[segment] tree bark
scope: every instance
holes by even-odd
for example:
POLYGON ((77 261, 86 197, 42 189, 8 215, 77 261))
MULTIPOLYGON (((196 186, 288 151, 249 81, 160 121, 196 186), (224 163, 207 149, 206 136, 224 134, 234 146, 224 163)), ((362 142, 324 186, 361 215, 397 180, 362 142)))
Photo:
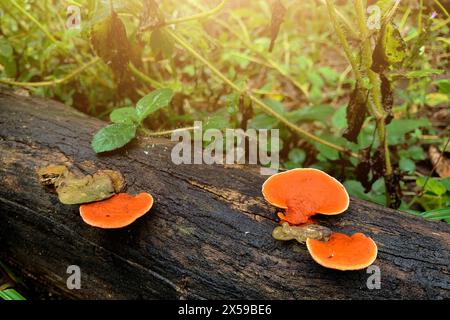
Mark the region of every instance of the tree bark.
POLYGON ((271 231, 277 225, 276 208, 266 203, 261 194, 261 186, 265 179, 256 167, 242 166, 174 165, 169 154, 174 143, 166 139, 141 138, 120 150, 97 156, 89 146, 93 133, 106 124, 54 101, 16 95, 7 89, 0 90, 0 259, 19 271, 38 297, 45 298, 48 292, 59 298, 104 299, 196 298, 289 299, 437 299, 450 298, 450 226, 442 222, 433 222, 353 198, 347 212, 338 216, 319 217, 319 221, 333 230, 350 234, 361 231, 374 239, 380 251, 374 264, 381 270, 381 289, 368 289, 366 284, 370 274, 365 271, 341 272, 323 268, 312 260, 304 245, 293 242, 280 242, 271 238, 271 231), (149 192, 155 197, 155 205, 149 213, 128 227, 116 230, 105 230, 91 227, 82 222, 76 205, 69 206, 59 203, 56 195, 40 185, 35 169, 53 163, 65 164, 84 173, 92 173, 99 169, 114 169, 123 172, 130 193, 149 192), (66 285, 68 265, 80 266, 82 278, 81 290, 69 290, 66 285))

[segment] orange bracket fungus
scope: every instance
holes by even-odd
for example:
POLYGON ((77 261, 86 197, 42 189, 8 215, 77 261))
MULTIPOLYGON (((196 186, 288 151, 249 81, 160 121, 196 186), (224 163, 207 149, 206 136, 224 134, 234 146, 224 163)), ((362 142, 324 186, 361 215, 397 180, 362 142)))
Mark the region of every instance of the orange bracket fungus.
POLYGON ((287 241, 294 239, 300 243, 305 243, 308 238, 313 239, 327 241, 332 233, 331 230, 326 227, 315 224, 308 224, 300 226, 290 226, 287 222, 283 222, 281 226, 275 227, 272 233, 273 238, 277 240, 287 241))
POLYGON ((326 242, 308 238, 306 242, 308 250, 313 259, 319 264, 327 268, 335 269, 344 271, 351 270, 358 270, 363 269, 371 265, 375 260, 377 256, 377 244, 370 238, 361 233, 354 233, 351 237, 341 233, 333 233, 328 241, 326 242))
POLYGON ((84 222, 92 226, 107 229, 121 228, 129 225, 149 211, 153 204, 153 197, 147 193, 141 193, 135 196, 124 193, 119 193, 106 200, 80 205, 80 214, 84 222))
POLYGON ((334 178, 324 172, 317 169, 309 168, 298 168, 273 175, 266 180, 262 187, 262 192, 265 199, 274 206, 285 209, 285 214, 277 213, 280 219, 294 225, 298 225, 308 222, 309 218, 318 213, 326 215, 334 215, 342 213, 348 208, 349 202, 349 197, 343 185, 334 178))

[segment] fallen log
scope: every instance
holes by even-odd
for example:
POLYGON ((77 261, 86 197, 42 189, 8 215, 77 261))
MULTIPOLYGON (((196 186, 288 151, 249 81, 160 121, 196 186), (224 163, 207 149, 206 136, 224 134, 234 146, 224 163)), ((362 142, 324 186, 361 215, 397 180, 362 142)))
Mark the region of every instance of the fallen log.
POLYGON ((437 299, 450 298, 450 226, 442 222, 433 222, 353 198, 348 211, 340 216, 321 217, 320 222, 336 231, 348 233, 364 232, 378 243, 379 254, 375 264, 381 271, 381 289, 367 288, 368 273, 364 270, 355 272, 339 272, 323 268, 313 261, 304 246, 295 242, 278 242, 271 237, 271 231, 277 225, 275 209, 263 200, 260 189, 265 177, 260 175, 258 168, 240 166, 176 165, 171 162, 170 153, 173 143, 166 139, 141 138, 124 149, 99 156, 92 151, 90 144, 92 136, 104 123, 54 101, 16 95, 6 89, 0 90, 0 259, 19 271, 32 290, 41 298, 48 292, 59 298, 94 299, 202 298, 289 299, 437 299), (56 195, 40 185, 35 169, 52 163, 65 164, 84 173, 90 173, 107 168, 119 170, 124 174, 130 194, 146 190, 155 196, 155 204, 151 212, 127 228, 116 230, 102 230, 85 225, 79 216, 78 205, 61 205, 56 195), (81 268, 81 289, 69 290, 66 284, 70 264, 81 268))

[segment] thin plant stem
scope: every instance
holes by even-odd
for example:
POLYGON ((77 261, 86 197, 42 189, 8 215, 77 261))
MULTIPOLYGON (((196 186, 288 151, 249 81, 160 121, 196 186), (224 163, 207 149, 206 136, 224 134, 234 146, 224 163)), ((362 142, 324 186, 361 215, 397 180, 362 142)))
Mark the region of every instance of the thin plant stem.
POLYGON ((334 5, 333 0, 326 0, 328 11, 333 25, 336 33, 341 44, 343 48, 345 54, 351 66, 356 78, 357 82, 361 82, 362 78, 358 65, 356 58, 353 54, 349 44, 345 36, 341 26, 336 16, 336 10, 334 5))
POLYGON ((151 78, 139 70, 131 63, 129 64, 130 70, 136 77, 149 84, 153 87, 157 89, 163 88, 163 85, 159 82, 151 78))
MULTIPOLYGON (((368 36, 368 29, 367 27, 363 0, 354 0, 358 23, 363 41, 362 60, 364 61, 363 65, 366 73, 367 73, 371 86, 371 96, 375 105, 378 136, 381 144, 384 150, 385 168, 386 176, 390 176, 393 174, 389 148, 387 141, 385 123, 385 113, 383 109, 379 76, 371 70, 372 60, 372 51, 370 39, 368 36)), ((388 193, 386 193, 386 205, 390 207, 390 197, 388 193)), ((385 179, 386 184, 388 184, 388 179, 385 179)))
POLYGON ((11 0, 11 2, 15 8, 16 8, 24 15, 29 18, 32 22, 36 24, 38 28, 42 30, 45 34, 52 42, 56 43, 58 42, 56 38, 49 32, 45 26, 40 23, 36 18, 29 13, 19 4, 18 4, 16 0, 11 0))
POLYGON ((265 65, 275 70, 292 83, 296 87, 300 90, 307 99, 309 99, 309 94, 305 86, 300 83, 292 76, 281 67, 278 62, 255 49, 255 47, 245 39, 238 33, 232 29, 229 25, 218 19, 218 24, 225 28, 229 31, 241 41, 244 45, 247 48, 260 57, 264 62, 265 60, 265 65))
MULTIPOLYGON (((422 190, 420 194, 421 195, 425 189, 426 186, 429 180, 435 171, 440 162, 443 157, 446 150, 450 142, 450 137, 449 137, 436 163, 433 167, 430 173, 426 178, 423 185, 422 190)), ((417 193, 413 198, 408 204, 408 208, 409 208, 414 204, 418 197, 417 193)))
POLYGON ((446 9, 441 3, 439 0, 434 0, 434 1, 438 7, 442 10, 447 17, 450 17, 449 13, 446 9))
POLYGON ((1 83, 14 86, 25 87, 42 87, 55 85, 60 84, 66 82, 70 80, 74 77, 82 72, 89 67, 96 63, 100 60, 100 58, 96 57, 89 62, 79 67, 69 74, 67 75, 62 78, 46 81, 36 82, 19 82, 17 81, 4 79, 0 79, 0 83, 1 83))
MULTIPOLYGON (((236 20, 237 24, 241 27, 242 31, 242 35, 234 30, 225 22, 219 19, 218 18, 216 22, 221 26, 226 29, 241 41, 244 46, 265 61, 265 65, 275 70, 288 80, 301 91, 304 96, 309 100, 309 94, 307 89, 304 85, 300 84, 297 80, 282 68, 278 62, 259 51, 250 43, 248 33, 242 21, 238 16, 231 14, 231 17, 236 20)), ((203 8, 200 4, 192 3, 192 5, 196 7, 201 9, 203 8)))
POLYGON ((163 24, 163 26, 171 25, 176 24, 183 23, 206 18, 216 14, 222 9, 227 2, 229 0, 222 0, 217 6, 212 9, 208 11, 203 12, 191 16, 183 17, 166 21, 163 24))
POLYGON ((423 0, 420 0, 419 3, 419 7, 418 22, 418 26, 417 28, 419 35, 422 33, 422 24, 423 8, 423 0))
POLYGON ((154 137, 157 136, 165 136, 170 135, 173 133, 185 131, 191 131, 197 129, 198 127, 193 126, 191 127, 187 127, 169 130, 154 132, 152 132, 146 128, 140 128, 140 129, 144 136, 154 137))
POLYGON ((114 9, 113 0, 109 0, 110 14, 113 14, 114 13, 114 9))
POLYGON ((271 108, 261 100, 247 90, 240 87, 235 84, 211 63, 207 60, 194 49, 183 39, 172 31, 166 28, 167 34, 171 36, 173 40, 187 51, 198 60, 208 67, 217 77, 239 94, 247 95, 255 104, 268 114, 271 115, 289 128, 300 135, 313 141, 324 145, 341 152, 346 153, 354 157, 359 157, 359 155, 352 152, 341 146, 332 143, 314 135, 291 122, 288 119, 271 108))

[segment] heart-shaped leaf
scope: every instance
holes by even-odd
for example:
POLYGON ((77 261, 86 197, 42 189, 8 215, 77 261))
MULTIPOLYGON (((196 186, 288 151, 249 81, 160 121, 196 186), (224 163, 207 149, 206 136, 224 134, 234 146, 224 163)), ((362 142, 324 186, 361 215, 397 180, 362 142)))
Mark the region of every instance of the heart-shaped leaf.
POLYGON ((103 128, 97 132, 93 138, 91 145, 95 152, 98 153, 109 151, 119 148, 125 145, 129 142, 135 137, 136 131, 136 125, 128 123, 114 123, 103 128))
POLYGON ((138 122, 138 118, 136 110, 134 107, 122 107, 124 108, 119 108, 112 111, 110 115, 110 120, 115 123, 131 123, 138 122))
POLYGON ((167 106, 171 100, 173 96, 173 90, 165 88, 166 89, 162 89, 156 90, 147 95, 138 101, 136 105, 136 110, 139 120, 143 121, 147 116, 161 108, 167 106))

